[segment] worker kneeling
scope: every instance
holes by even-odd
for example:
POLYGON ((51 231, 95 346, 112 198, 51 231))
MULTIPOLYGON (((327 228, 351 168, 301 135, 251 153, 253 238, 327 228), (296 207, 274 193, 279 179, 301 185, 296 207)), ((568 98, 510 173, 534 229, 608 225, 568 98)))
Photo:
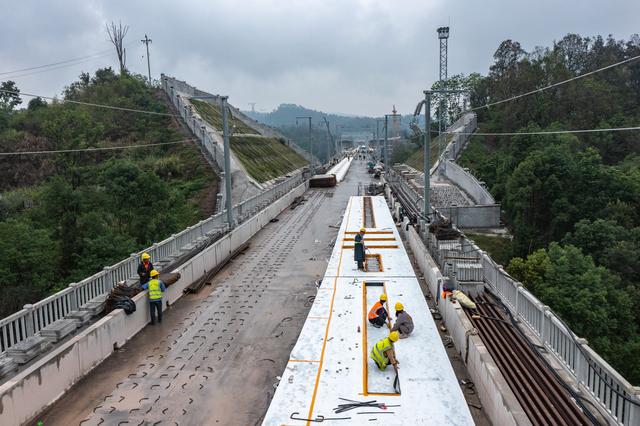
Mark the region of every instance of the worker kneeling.
POLYGON ((392 331, 389 336, 377 342, 372 348, 370 356, 374 361, 380 370, 385 370, 388 364, 392 364, 395 368, 399 363, 396 358, 393 343, 399 340, 399 333, 396 331, 392 331))
POLYGON ((395 303, 396 317, 396 321, 394 325, 391 330, 399 332, 399 338, 402 339, 407 337, 412 332, 414 328, 414 324, 412 318, 409 314, 404 311, 404 305, 400 302, 395 303))
POLYGON ((162 323, 162 300, 163 294, 166 289, 165 283, 158 279, 159 272, 155 269, 150 272, 151 279, 146 283, 142 285, 142 289, 149 289, 148 293, 150 305, 151 325, 154 325, 156 321, 156 310, 159 323, 162 323))
POLYGON ((369 322, 375 327, 380 328, 386 323, 388 316, 387 310, 384 306, 387 300, 387 295, 384 293, 382 293, 378 302, 376 302, 369 312, 368 317, 369 322))

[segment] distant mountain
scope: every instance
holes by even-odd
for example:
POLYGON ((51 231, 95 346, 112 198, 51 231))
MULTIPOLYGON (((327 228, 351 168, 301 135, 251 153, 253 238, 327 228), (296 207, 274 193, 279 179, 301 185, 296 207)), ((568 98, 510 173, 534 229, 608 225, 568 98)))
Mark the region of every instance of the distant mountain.
MULTIPOLYGON (((283 127, 296 126, 296 117, 306 116, 310 116, 315 126, 324 126, 323 117, 326 117, 331 126, 331 131, 334 132, 337 126, 343 126, 343 132, 355 131, 355 132, 369 129, 374 132, 376 128, 376 119, 381 117, 354 116, 329 113, 306 108, 302 106, 294 104, 281 104, 278 108, 269 113, 261 112, 243 111, 243 113, 256 120, 274 127, 283 127)), ((407 115, 402 117, 401 124, 401 129, 407 129, 412 117, 407 115)), ((378 124, 381 133, 384 125, 378 124)), ((298 120, 298 125, 301 125, 302 120, 298 120)))

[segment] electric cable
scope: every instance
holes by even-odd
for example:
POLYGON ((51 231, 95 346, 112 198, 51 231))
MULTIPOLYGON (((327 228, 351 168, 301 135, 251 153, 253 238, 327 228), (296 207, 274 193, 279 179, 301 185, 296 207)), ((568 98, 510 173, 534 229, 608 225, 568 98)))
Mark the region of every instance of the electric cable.
POLYGON ((107 151, 124 149, 150 147, 168 145, 172 145, 191 142, 195 140, 194 138, 190 138, 179 140, 174 141, 145 144, 128 145, 109 147, 100 147, 77 149, 50 150, 40 151, 9 152, 0 152, 0 156, 36 155, 45 154, 70 153, 75 152, 88 152, 107 151))
POLYGON ((484 105, 469 109, 464 112, 474 111, 479 109, 486 108, 514 100, 552 88, 586 77, 611 68, 636 60, 640 58, 640 55, 638 55, 600 68, 562 81, 554 83, 544 87, 540 88, 501 100, 489 103, 484 105))
MULTIPOLYGON (((510 136, 533 135, 542 135, 565 134, 590 133, 615 132, 622 131, 635 131, 640 130, 640 126, 635 126, 631 127, 621 127, 613 128, 591 129, 567 130, 534 131, 536 132, 495 132, 497 133, 489 132, 457 132, 453 131, 443 132, 441 133, 462 135, 483 136, 510 136)), ((435 131, 431 131, 436 133, 435 131)))
MULTIPOLYGON (((34 70, 56 66, 73 62, 90 59, 95 57, 106 56, 107 53, 110 54, 114 51, 110 48, 88 55, 74 58, 53 63, 30 67, 8 71, 0 72, 0 76, 34 70)), ((125 44, 124 46, 129 46, 134 42, 130 42, 125 44)))

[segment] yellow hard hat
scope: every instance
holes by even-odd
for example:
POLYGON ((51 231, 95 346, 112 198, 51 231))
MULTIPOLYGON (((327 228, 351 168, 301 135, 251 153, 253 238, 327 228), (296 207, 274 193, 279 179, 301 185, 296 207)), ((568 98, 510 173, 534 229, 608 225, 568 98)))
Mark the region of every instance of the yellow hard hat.
POLYGON ((389 335, 389 339, 393 342, 395 342, 399 340, 399 335, 398 331, 392 331, 389 335))
POLYGON ((146 252, 141 255, 142 260, 146 260, 150 259, 150 255, 146 252))
POLYGON ((404 310, 404 306, 403 305, 401 302, 396 302, 395 306, 395 310, 398 311, 402 311, 404 310))
POLYGON ((156 270, 154 269, 150 272, 150 276, 153 277, 160 275, 158 274, 160 273, 156 270))
POLYGON ((386 293, 382 293, 380 296, 380 301, 386 302, 387 301, 387 297, 386 293))
POLYGON ((361 229, 360 227, 360 232, 366 232, 366 230, 363 226, 361 229))

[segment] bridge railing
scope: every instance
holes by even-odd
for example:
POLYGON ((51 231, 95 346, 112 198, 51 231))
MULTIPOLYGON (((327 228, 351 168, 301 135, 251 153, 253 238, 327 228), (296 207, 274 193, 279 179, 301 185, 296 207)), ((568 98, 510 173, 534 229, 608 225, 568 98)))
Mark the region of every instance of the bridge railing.
MULTIPOLYGON (((0 320, 0 354, 11 347, 65 316, 96 297, 108 293, 119 282, 135 277, 140 254, 147 251, 156 263, 179 253, 184 247, 213 231, 228 230, 226 222, 226 209, 215 215, 161 241, 111 266, 106 267, 101 271, 77 283, 72 283, 66 288, 32 305, 27 305, 21 310, 5 318, 0 320)), ((302 173, 298 173, 263 192, 234 206, 234 216, 240 224, 268 205, 304 182, 306 178, 302 173)))
MULTIPOLYGON (((580 338, 547 306, 540 301, 519 282, 513 278, 485 252, 480 249, 474 242, 462 234, 462 245, 472 251, 478 253, 483 270, 484 281, 508 308, 513 316, 526 325, 540 340, 546 349, 555 356, 563 366, 585 390, 587 390, 618 423, 624 425, 640 425, 640 388, 634 387, 590 347, 585 339, 580 338)), ((390 176, 394 185, 398 185, 412 200, 421 199, 412 187, 397 173, 391 171, 390 176)), ((436 244, 428 244, 429 250, 437 262, 442 266, 442 264, 436 244)), ((444 217, 437 211, 438 217, 444 217)))

